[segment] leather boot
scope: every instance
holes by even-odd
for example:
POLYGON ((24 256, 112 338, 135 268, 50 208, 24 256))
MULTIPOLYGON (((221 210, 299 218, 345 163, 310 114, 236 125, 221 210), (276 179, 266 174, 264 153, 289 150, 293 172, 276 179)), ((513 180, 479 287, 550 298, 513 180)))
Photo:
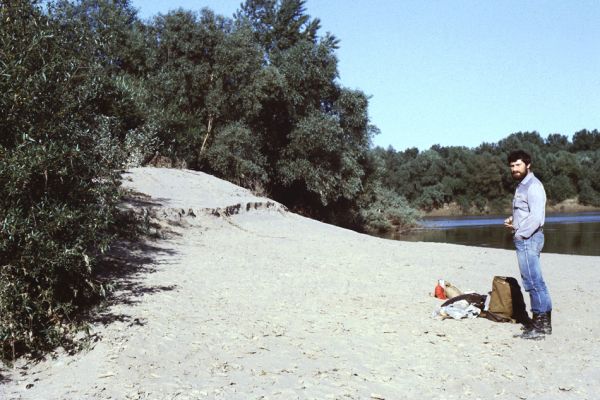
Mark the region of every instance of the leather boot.
POLYGON ((519 335, 514 335, 514 337, 518 337, 523 339, 534 340, 542 340, 545 336, 544 330, 544 326, 542 320, 546 317, 543 317, 547 314, 539 314, 533 313, 533 318, 530 325, 525 327, 525 329, 523 333, 519 335))
POLYGON ((551 315, 551 311, 549 311, 549 312, 541 314, 540 315, 541 322, 542 326, 542 330, 544 334, 548 335, 552 334, 551 315))

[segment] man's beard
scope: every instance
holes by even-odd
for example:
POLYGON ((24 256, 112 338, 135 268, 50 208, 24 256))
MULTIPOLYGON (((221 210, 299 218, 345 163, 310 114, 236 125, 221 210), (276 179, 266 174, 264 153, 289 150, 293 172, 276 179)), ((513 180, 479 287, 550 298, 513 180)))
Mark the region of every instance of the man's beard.
POLYGON ((513 172, 512 175, 513 179, 517 180, 521 180, 527 175, 527 171, 526 171, 523 173, 522 173, 518 171, 517 172, 513 172))

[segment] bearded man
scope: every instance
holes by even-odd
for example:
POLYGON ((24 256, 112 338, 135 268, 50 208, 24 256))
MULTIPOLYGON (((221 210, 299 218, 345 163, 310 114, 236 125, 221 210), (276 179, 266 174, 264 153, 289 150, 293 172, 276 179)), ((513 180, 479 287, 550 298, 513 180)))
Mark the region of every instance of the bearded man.
POLYGON ((530 169, 531 165, 531 156, 521 149, 510 153, 508 161, 513 179, 519 182, 515 191, 512 216, 505 220, 503 225, 512 230, 523 287, 529 293, 532 316, 532 322, 525 326, 525 330, 519 337, 526 339, 541 339, 552 332, 551 320, 552 302, 542 274, 540 259, 540 254, 544 244, 543 226, 545 221, 546 194, 543 185, 530 169))

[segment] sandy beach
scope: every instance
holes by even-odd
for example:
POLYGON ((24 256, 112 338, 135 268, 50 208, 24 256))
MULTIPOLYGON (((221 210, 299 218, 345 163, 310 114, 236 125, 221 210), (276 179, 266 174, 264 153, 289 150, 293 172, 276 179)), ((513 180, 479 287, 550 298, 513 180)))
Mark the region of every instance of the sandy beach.
POLYGON ((432 312, 443 302, 431 296, 437 279, 444 278, 464 291, 489 292, 494 274, 519 277, 515 251, 432 243, 414 243, 380 239, 311 220, 287 211, 282 205, 200 172, 173 169, 137 168, 124 173, 124 186, 151 197, 136 205, 152 211, 171 234, 128 250, 141 260, 136 272, 117 282, 110 306, 92 327, 93 340, 88 347, 72 355, 59 350, 38 363, 19 360, 13 368, 3 368, 0 399, 500 399, 598 399, 600 395, 600 258, 542 253, 542 266, 553 300, 553 334, 540 341, 527 341, 512 337, 520 331, 520 325, 496 323, 482 318, 444 321, 432 317, 432 312))

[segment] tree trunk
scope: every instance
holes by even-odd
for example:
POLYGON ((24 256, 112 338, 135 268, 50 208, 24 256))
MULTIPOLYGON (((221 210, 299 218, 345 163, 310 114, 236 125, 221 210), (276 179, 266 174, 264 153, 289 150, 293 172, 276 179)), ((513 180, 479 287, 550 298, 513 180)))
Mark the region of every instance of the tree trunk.
POLYGON ((214 116, 210 114, 207 127, 207 132, 204 139, 200 150, 200 154, 202 154, 205 148, 206 143, 211 132, 212 128, 212 127, 214 116))
MULTIPOLYGON (((212 127, 214 118, 214 114, 209 114, 209 117, 207 127, 207 131, 202 144, 200 151, 200 155, 202 154, 206 146, 206 143, 209 137, 212 130, 212 127)), ((210 78, 211 87, 214 79, 214 73, 211 73, 210 78)))

